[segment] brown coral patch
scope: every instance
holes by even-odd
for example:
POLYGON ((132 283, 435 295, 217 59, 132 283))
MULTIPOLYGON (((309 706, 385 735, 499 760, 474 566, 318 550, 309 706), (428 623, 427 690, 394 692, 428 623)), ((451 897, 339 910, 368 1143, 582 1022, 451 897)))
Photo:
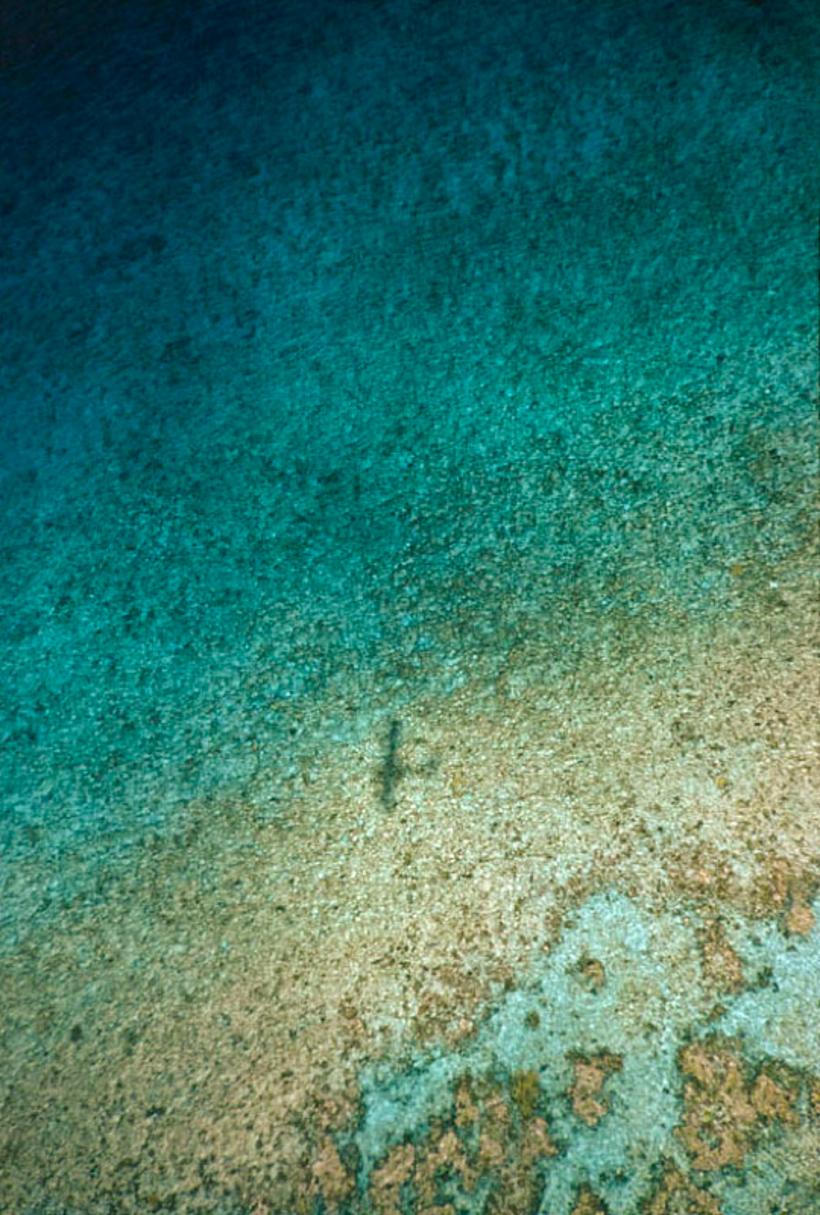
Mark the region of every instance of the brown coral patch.
POLYGON ((411 1194, 413 1211, 445 1211, 443 1191, 450 1197, 473 1194, 480 1181, 489 1187, 488 1215, 520 1215, 538 1204, 540 1172, 545 1162, 559 1151, 550 1137, 546 1120, 533 1114, 535 1103, 530 1073, 516 1073, 509 1085, 509 1096, 500 1084, 467 1073, 459 1080, 455 1092, 453 1121, 436 1121, 423 1141, 395 1146, 372 1174, 368 1193, 378 1215, 396 1215, 411 1194))
POLYGON ((457 1180, 463 1188, 469 1192, 473 1189, 476 1178, 475 1171, 468 1162, 464 1147, 453 1129, 445 1127, 436 1127, 417 1151, 414 1177, 417 1199, 426 1207, 435 1207, 438 1185, 442 1177, 457 1180))
POLYGON ((793 901, 786 918, 785 923, 787 933, 795 935, 806 935, 811 932, 815 922, 814 914, 810 906, 798 899, 793 901))
MULTIPOLYGON (((696 850, 689 844, 678 844, 668 849, 663 862, 665 872, 675 889, 682 893, 709 917, 710 923, 718 923, 728 907, 752 919, 779 918, 789 932, 810 931, 814 916, 809 905, 820 878, 815 864, 785 858, 769 848, 761 846, 759 823, 750 816, 755 802, 743 807, 743 829, 738 828, 739 844, 749 861, 741 866, 727 857, 725 849, 705 841, 699 841, 696 850), (794 929, 789 925, 794 910, 794 929)), ((761 807, 759 821, 766 821, 766 810, 761 807)))
POLYGON ((596 1126, 609 1110, 608 1103, 601 1096, 604 1084, 608 1076, 622 1069, 622 1057, 609 1053, 604 1053, 588 1058, 574 1058, 574 1081, 570 1091, 573 1113, 589 1126, 596 1126))
POLYGON ((370 1182, 370 1194, 375 1210, 381 1215, 397 1215, 399 1208, 401 1186, 412 1177, 415 1160, 415 1147, 411 1144, 403 1144, 393 1147, 381 1166, 373 1172, 370 1182))
POLYGON ((731 1165, 740 1166, 757 1129, 767 1122, 778 1120, 791 1123, 795 1118, 793 1106, 797 1096, 797 1088, 783 1068, 777 1078, 762 1068, 754 1078, 748 1077, 741 1060, 735 1052, 732 1044, 711 1039, 689 1045, 682 1050, 679 1059, 681 1070, 689 1078, 684 1087, 684 1120, 678 1132, 695 1168, 702 1171, 710 1171, 731 1165))
POLYGON ((571 1215, 608 1215, 608 1209, 604 1203, 588 1186, 584 1185, 580 1190, 575 1204, 572 1211, 571 1215))
POLYGON ((716 919, 709 919, 700 934, 699 933, 704 980, 719 993, 740 991, 744 985, 744 975, 741 959, 729 942, 720 921, 716 919))
POLYGON ((750 1099, 740 1062, 729 1050, 718 1046, 696 1043, 684 1048, 680 1060, 681 1070, 691 1078, 684 1087, 685 1118, 679 1134, 697 1170, 711 1170, 742 1163, 746 1148, 749 1131, 758 1116, 750 1099))
POLYGON ((354 1181, 342 1162, 335 1144, 330 1137, 326 1137, 312 1165, 313 1191, 317 1196, 321 1195, 326 1207, 332 1210, 350 1194, 354 1186, 354 1181))
POLYGON ((603 965, 598 959, 584 955, 579 961, 578 966, 579 975, 587 989, 597 993, 604 987, 606 980, 605 970, 603 965))
POLYGON ((659 1186, 643 1208, 644 1215, 721 1215, 721 1209, 716 1199, 692 1183, 680 1170, 673 1166, 667 1166, 659 1186))
POLYGON ((799 1083, 784 1066, 779 1066, 774 1076, 763 1071, 756 1076, 751 1091, 751 1099, 758 1116, 768 1121, 779 1120, 788 1125, 795 1126, 800 1122, 794 1107, 799 1093, 799 1083))
POLYGON ((803 934, 811 930, 814 922, 814 916, 809 904, 819 881, 816 865, 799 863, 779 856, 765 857, 761 858, 761 870, 753 892, 752 911, 759 918, 775 915, 780 917, 786 931, 790 933, 803 934))
POLYGON ((521 1160, 526 1165, 558 1154, 558 1148, 550 1137, 546 1121, 540 1117, 535 1117, 526 1127, 523 1133, 520 1151, 521 1160))

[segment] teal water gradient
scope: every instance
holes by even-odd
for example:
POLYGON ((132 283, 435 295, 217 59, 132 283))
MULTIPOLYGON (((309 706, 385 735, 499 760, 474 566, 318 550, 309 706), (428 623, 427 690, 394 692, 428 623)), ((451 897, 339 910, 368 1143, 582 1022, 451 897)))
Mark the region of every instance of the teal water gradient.
MULTIPOLYGON (((736 620, 761 683, 784 635, 799 666, 808 632, 816 483, 818 100, 820 25, 812 3, 471 3, 128 5, 81 15, 33 6, 2 60, 0 328, 0 746, 4 886, 0 944, 16 976, 30 947, 33 991, 46 973, 47 944, 73 908, 99 907, 149 847, 174 847, 189 807, 241 807, 263 831, 299 812, 312 768, 330 768, 344 748, 377 746, 423 701, 446 708, 466 688, 501 716, 499 680, 549 692, 599 654, 602 686, 639 672, 651 638, 673 629, 683 665, 736 620), (514 655, 537 646, 541 663, 522 672, 514 655)), ((623 1042, 624 1068, 611 1082, 623 1119, 579 1132, 543 1185, 539 1210, 570 1213, 584 1183, 617 1215, 646 1200, 676 1137, 683 1034, 702 1032, 685 979, 699 938, 682 924, 692 889, 663 910, 634 906, 616 882, 577 903, 603 938, 678 931, 686 965, 659 960, 661 980, 682 984, 664 1029, 639 1049, 623 1042), (639 1108, 648 1075, 677 1094, 639 1108), (628 1181, 606 1179, 631 1156, 628 1181)), ((766 1029, 813 978, 815 938, 783 930, 797 885, 757 919, 726 907, 741 959, 763 950, 780 987, 736 991, 708 1032, 743 1037, 751 1067, 758 1052, 807 1073, 818 1061, 773 1043, 766 1029)), ((442 1060, 380 1085, 377 1059, 362 1069, 363 1117, 339 1133, 359 1189, 339 1210, 368 1209, 370 1168, 403 1136, 421 1136, 428 1079, 459 1074, 472 1057, 442 1048, 442 1060), (401 1115, 384 1094, 395 1083, 416 1093, 401 1115)), ((567 1051, 595 1051, 592 1011, 557 1000, 542 1034, 506 1045, 503 1007, 488 1013, 472 1050, 510 1072, 539 1066, 545 1103, 566 1089, 567 1051)), ((786 1168, 776 1163, 699 1180, 727 1215, 787 1208, 786 1168)), ((9 998, 7 1049, 22 1076, 46 1064, 17 1037, 52 1002, 68 1028, 76 1019, 67 994, 9 998)), ((738 677, 746 733, 729 759, 702 760, 711 782, 756 759, 766 733, 738 677)), ((807 907, 816 881, 816 847, 765 837, 762 821, 747 850, 781 848, 807 907)), ((417 775, 398 727, 395 759, 368 759, 383 807, 417 775)), ((0 1183, 32 1215, 50 1210, 37 1166, 12 1162, 0 1183)), ((673 712, 682 754, 709 732, 685 718, 685 688, 673 712)), ((96 1211, 107 1198, 92 1184, 64 1209, 96 1211)), ((780 764, 790 791, 804 762, 785 742, 780 764)), ((723 811, 698 789, 691 795, 717 832, 723 811)), ((4 1096, 14 1125, 26 1119, 10 1088, 4 1096)), ((458 1206, 484 1211, 492 1187, 458 1206)), ((133 898, 152 916, 152 894, 140 886, 133 898)), ((332 1210, 313 1185, 311 1214, 332 1210)), ((212 1209, 234 1202, 220 1181, 212 1209)), ((72 1117, 52 1133, 70 1145, 72 1117)), ((533 972, 508 999, 517 1010, 533 972)), ((614 749, 613 782, 628 776, 614 749)), ((727 820, 726 855, 739 847, 727 820)), ((418 1199, 406 1188, 401 1215, 418 1199)))

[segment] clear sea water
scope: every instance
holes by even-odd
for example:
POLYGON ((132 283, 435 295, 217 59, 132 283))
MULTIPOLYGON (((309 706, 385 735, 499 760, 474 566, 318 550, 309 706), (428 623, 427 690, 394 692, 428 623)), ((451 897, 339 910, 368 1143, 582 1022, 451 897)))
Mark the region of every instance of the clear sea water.
POLYGON ((816 534, 820 16, 808 0, 656 3, 411 0, 34 3, 5 6, 0 42, 0 1211, 23 1215, 160 1211, 327 1215, 535 1215, 806 1215, 818 1209, 819 1028, 816 534))

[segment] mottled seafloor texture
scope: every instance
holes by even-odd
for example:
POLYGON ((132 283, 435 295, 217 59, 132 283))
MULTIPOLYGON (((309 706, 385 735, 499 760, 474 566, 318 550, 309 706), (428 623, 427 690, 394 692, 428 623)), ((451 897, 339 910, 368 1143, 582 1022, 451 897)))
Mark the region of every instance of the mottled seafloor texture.
POLYGON ((820 190, 820 11, 811 0, 399 0, 20 3, 4 4, 0 48, 0 677, 0 1213, 9 1215, 816 1215, 820 1117, 820 785, 816 761, 817 207, 820 190))

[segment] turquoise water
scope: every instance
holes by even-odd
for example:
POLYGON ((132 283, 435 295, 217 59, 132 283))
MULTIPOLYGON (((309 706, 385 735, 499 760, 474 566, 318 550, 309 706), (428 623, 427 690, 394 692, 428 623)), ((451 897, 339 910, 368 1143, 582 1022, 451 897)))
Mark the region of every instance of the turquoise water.
POLYGON ((19 1212, 537 1212, 563 1215, 813 1211, 818 1116, 816 654, 818 20, 810 3, 437 3, 239 3, 27 8, 11 15, 0 58, 2 617, 0 1210, 19 1212))

